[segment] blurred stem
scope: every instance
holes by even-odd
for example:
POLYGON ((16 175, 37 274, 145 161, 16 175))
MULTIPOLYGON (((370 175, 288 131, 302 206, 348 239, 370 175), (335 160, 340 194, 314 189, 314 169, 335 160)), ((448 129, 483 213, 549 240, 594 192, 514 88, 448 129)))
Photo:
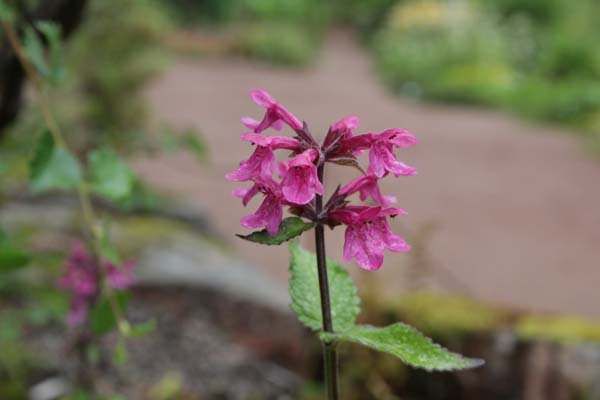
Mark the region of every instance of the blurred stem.
MULTIPOLYGON (((318 223, 315 229, 315 237, 317 264, 321 302, 323 329, 326 332, 333 333, 334 331, 331 314, 331 310, 325 246, 324 228, 322 224, 318 223)), ((339 396, 338 381, 338 362, 337 351, 334 343, 326 341, 323 345, 325 381, 329 400, 337 400, 339 396)), ((323 207, 323 196, 316 194, 316 207, 315 207, 317 218, 320 218, 323 207)), ((318 177, 322 184, 324 180, 324 164, 320 164, 317 169, 318 177)))
MULTIPOLYGON (((115 318, 118 322, 119 332, 124 336, 128 335, 130 326, 123 316, 123 313, 106 278, 105 273, 101 267, 101 232, 96 224, 96 219, 87 186, 83 180, 77 186, 78 196, 85 226, 88 232, 88 243, 99 271, 103 288, 107 295, 115 318)), ((12 25, 6 21, 1 21, 2 28, 6 34, 9 42, 26 74, 29 81, 33 84, 44 120, 56 144, 61 147, 68 148, 67 144, 51 111, 50 104, 43 81, 29 61, 21 44, 17 33, 12 25)))

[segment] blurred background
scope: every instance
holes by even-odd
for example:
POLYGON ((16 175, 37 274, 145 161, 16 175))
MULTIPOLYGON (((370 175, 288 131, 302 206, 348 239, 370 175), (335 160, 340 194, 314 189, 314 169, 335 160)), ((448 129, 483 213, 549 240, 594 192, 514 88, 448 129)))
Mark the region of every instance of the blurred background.
MULTIPOLYGON (((382 182, 385 193, 396 195, 408 215, 393 221, 393 229, 414 246, 410 253, 388 253, 382 270, 370 273, 348 264, 363 296, 362 323, 381 324, 399 320, 409 322, 452 350, 487 360, 486 367, 466 372, 429 374, 405 367, 395 358, 350 346, 342 347, 342 390, 345 399, 453 399, 600 400, 600 25, 600 3, 594 0, 25 0, 17 2, 22 23, 49 19, 62 27, 60 84, 51 90, 52 108, 69 142, 81 157, 96 146, 111 146, 128 160, 136 174, 135 189, 127 198, 112 202, 96 199, 95 205, 112 220, 115 241, 123 254, 137 261, 138 281, 127 311, 131 320, 156 319, 156 331, 128 344, 129 359, 123 366, 100 365, 95 373, 101 399, 321 399, 320 347, 289 311, 287 247, 263 247, 237 239, 234 233, 245 233, 238 220, 259 206, 254 202, 245 209, 229 192, 237 186, 223 179, 252 149, 239 140, 241 116, 262 117, 262 111, 247 97, 248 88, 264 88, 322 138, 331 124, 347 115, 361 116, 360 132, 403 126, 418 136, 419 146, 398 152, 399 158, 418 168, 418 176, 382 182)), ((68 193, 32 194, 26 185, 32 144, 44 125, 30 86, 2 35, 0 54, 0 226, 12 245, 0 245, 0 399, 64 399, 77 366, 71 330, 63 324, 69 296, 55 287, 70 242, 81 234, 76 198, 68 193), (27 249, 27 264, 19 269, 10 267, 17 249, 27 249)), ((357 175, 352 168, 327 169, 325 181, 331 189, 357 175)), ((328 255, 341 262, 343 229, 326 232, 328 255)), ((114 345, 115 337, 106 336, 99 351, 114 345)), ((302 243, 311 249, 313 238, 307 234, 302 243)))

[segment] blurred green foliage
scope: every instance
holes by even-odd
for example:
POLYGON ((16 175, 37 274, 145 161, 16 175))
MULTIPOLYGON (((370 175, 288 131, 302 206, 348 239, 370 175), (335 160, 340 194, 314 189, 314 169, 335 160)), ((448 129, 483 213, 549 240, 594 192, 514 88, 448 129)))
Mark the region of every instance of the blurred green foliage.
MULTIPOLYGON (((157 0, 131 0, 125 5, 117 0, 91 0, 89 4, 83 23, 69 41, 63 44, 61 51, 54 45, 50 52, 49 65, 44 61, 44 55, 38 38, 31 34, 25 44, 36 62, 36 68, 45 75, 52 74, 59 85, 51 88, 52 110, 69 143, 82 152, 100 144, 114 145, 121 148, 130 148, 138 142, 147 126, 147 112, 142 90, 148 81, 166 65, 169 56, 161 41, 171 25, 164 7, 157 0), (59 66, 58 59, 61 55, 63 59, 59 66)), ((43 125, 39 110, 35 107, 23 110, 17 123, 12 126, 8 136, 17 141, 31 143, 31 132, 38 132, 43 125)), ((17 143, 10 143, 11 138, 3 141, 3 147, 13 150, 20 148, 17 143)), ((48 32, 46 38, 56 34, 52 25, 40 23, 48 32)))
POLYGON ((600 46, 600 28, 595 22, 600 16, 600 8, 594 0, 572 2, 553 0, 455 0, 405 0, 396 2, 371 40, 382 77, 396 91, 404 95, 433 100, 490 105, 509 110, 529 118, 561 123, 588 131, 589 137, 597 147, 600 142, 600 46))

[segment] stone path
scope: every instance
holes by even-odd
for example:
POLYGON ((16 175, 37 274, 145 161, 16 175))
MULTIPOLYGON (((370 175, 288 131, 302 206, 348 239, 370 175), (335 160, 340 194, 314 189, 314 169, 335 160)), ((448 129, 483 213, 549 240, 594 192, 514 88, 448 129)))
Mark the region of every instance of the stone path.
MULTIPOLYGON (((222 177, 250 154, 251 148, 237 139, 244 130, 238 121, 241 115, 259 117, 260 111, 245 94, 249 88, 260 87, 267 89, 301 119, 308 121, 314 133, 324 132, 330 123, 348 114, 360 115, 363 130, 379 130, 389 127, 407 127, 420 138, 419 146, 402 152, 400 158, 420 169, 417 177, 385 181, 384 191, 398 196, 400 205, 411 213, 393 222, 395 231, 406 235, 420 250, 410 255, 389 253, 381 272, 362 272, 355 266, 350 267, 361 282, 379 283, 388 294, 396 293, 419 270, 427 267, 458 277, 467 290, 481 298, 513 306, 540 310, 572 312, 600 318, 600 162, 586 153, 576 135, 546 126, 531 125, 502 114, 470 108, 416 104, 393 96, 378 82, 368 55, 344 35, 336 34, 329 39, 322 50, 322 57, 313 68, 301 71, 287 70, 232 59, 178 60, 147 92, 157 118, 179 127, 195 127, 201 130, 209 147, 210 161, 203 166, 184 153, 134 161, 136 167, 150 183, 188 200, 207 212, 233 252, 260 266, 283 284, 287 278, 287 253, 285 248, 263 247, 246 243, 234 237, 233 233, 244 232, 237 221, 259 205, 255 202, 246 209, 228 193, 236 186, 222 177), (419 238, 426 229, 430 231, 427 241, 419 238)), ((356 175, 352 169, 337 168, 327 170, 326 180, 332 187, 356 175)), ((326 233, 331 257, 341 260, 343 230, 326 233)))

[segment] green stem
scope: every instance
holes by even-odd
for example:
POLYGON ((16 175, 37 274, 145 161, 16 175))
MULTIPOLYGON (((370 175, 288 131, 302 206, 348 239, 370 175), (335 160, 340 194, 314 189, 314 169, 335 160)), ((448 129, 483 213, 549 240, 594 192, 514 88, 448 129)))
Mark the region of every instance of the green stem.
MULTIPOLYGON (((78 184, 77 190, 84 223, 89 235, 88 241, 99 271, 103 286, 108 298, 114 315, 118 322, 119 332, 126 337, 130 327, 123 314, 111 288, 107 283, 105 272, 100 268, 101 262, 101 233, 96 225, 96 219, 86 184, 83 181, 78 184)), ((45 122, 56 144, 68 149, 66 142, 54 117, 50 108, 50 102, 47 96, 42 80, 27 58, 24 48, 21 44, 17 33, 12 25, 5 21, 1 21, 2 28, 6 34, 7 38, 28 78, 35 88, 40 108, 45 122)))

